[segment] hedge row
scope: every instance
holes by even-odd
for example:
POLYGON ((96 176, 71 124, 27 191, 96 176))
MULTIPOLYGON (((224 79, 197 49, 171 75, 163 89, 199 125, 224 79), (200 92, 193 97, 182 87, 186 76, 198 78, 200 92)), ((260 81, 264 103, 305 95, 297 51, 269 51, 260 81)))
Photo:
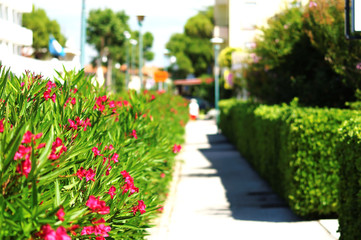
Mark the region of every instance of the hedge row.
POLYGON ((224 134, 235 144, 242 154, 269 183, 274 190, 284 197, 293 211, 301 217, 312 217, 329 216, 337 213, 338 202, 339 166, 339 159, 336 154, 336 146, 338 142, 338 131, 344 121, 356 115, 354 111, 335 109, 300 108, 294 104, 269 106, 233 100, 220 101, 221 115, 220 126, 224 134))
POLYGON ((340 202, 339 215, 339 221, 341 236, 340 240, 349 240, 360 239, 361 235, 361 190, 361 118, 354 118, 356 119, 351 119, 345 122, 339 132, 340 134, 340 142, 337 148, 337 157, 340 161, 340 181, 339 188, 340 186, 339 195, 340 202))
POLYGON ((160 93, 141 93, 129 92, 123 96, 112 95, 93 85, 83 72, 75 73, 70 72, 50 80, 28 72, 21 77, 17 77, 3 68, 0 72, 0 239, 7 239, 78 239, 143 239, 151 219, 161 210, 171 176, 175 153, 179 150, 178 144, 182 142, 185 124, 187 120, 187 103, 182 98, 160 93))

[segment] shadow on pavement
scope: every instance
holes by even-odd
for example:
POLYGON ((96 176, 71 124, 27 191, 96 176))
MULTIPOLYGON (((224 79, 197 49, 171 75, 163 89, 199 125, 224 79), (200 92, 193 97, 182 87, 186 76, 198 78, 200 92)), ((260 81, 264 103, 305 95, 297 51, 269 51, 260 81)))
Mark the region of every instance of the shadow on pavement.
POLYGON ((266 182, 262 179, 259 176, 239 153, 234 146, 230 144, 224 136, 220 134, 214 135, 207 135, 211 147, 206 149, 199 149, 200 152, 210 161, 212 165, 209 169, 215 169, 217 173, 196 175, 199 177, 212 177, 219 176, 226 191, 226 196, 230 204, 230 208, 232 212, 232 217, 239 220, 278 222, 293 222, 302 220, 294 214, 288 207, 285 201, 275 194, 266 182))

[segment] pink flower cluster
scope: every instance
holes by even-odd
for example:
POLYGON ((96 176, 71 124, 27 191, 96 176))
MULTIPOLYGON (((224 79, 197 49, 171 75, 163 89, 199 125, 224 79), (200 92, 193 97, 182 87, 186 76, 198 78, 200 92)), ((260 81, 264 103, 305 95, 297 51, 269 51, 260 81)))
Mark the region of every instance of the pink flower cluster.
POLYGON ((310 1, 309 4, 309 8, 317 7, 317 3, 313 1, 310 1))
POLYGON ((105 110, 105 104, 104 104, 107 100, 107 96, 103 96, 96 98, 96 102, 94 106, 94 109, 97 109, 102 112, 105 110))
POLYGON ((57 212, 56 214, 55 214, 60 221, 64 221, 65 211, 64 213, 64 209, 62 206, 57 212))
POLYGON ((86 178, 86 182, 88 182, 90 180, 94 182, 95 182, 95 179, 94 178, 96 174, 94 170, 91 168, 90 168, 87 170, 86 170, 82 167, 77 171, 76 176, 77 176, 82 180, 84 176, 86 178))
POLYGON ((77 116, 76 115, 75 121, 74 121, 70 119, 68 119, 69 124, 69 128, 71 128, 75 130, 79 129, 78 128, 82 127, 84 131, 86 131, 88 126, 91 127, 90 119, 88 118, 85 120, 79 120, 81 119, 77 116))
POLYGON ((110 209, 106 204, 105 201, 99 200, 99 197, 95 198, 95 196, 91 195, 86 203, 86 207, 87 206, 94 212, 104 215, 109 213, 110 209))
POLYGON ((44 93, 44 96, 45 100, 48 100, 50 97, 55 104, 56 97, 56 95, 54 92, 52 96, 50 96, 51 92, 51 89, 56 87, 56 84, 51 82, 52 81, 48 81, 46 85, 47 85, 47 89, 44 93))
POLYGON ((99 237, 96 237, 97 240, 105 239, 104 237, 109 237, 108 232, 112 231, 110 226, 104 226, 105 220, 102 218, 97 221, 91 222, 95 225, 91 226, 86 226, 82 229, 81 234, 82 235, 89 235, 94 234, 99 237))
MULTIPOLYGON (((17 151, 14 156, 14 160, 17 160, 22 159, 21 164, 17 165, 16 172, 23 175, 27 178, 31 170, 31 166, 32 164, 30 158, 32 150, 32 146, 30 146, 31 143, 35 144, 35 140, 36 140, 42 137, 42 133, 37 134, 33 135, 31 131, 27 131, 24 135, 22 141, 22 145, 19 146, 17 151)), ((39 149, 45 146, 45 144, 44 143, 37 145, 37 149, 39 149)))
POLYGON ((129 175, 129 173, 124 170, 121 173, 123 177, 125 180, 125 184, 126 185, 122 186, 123 192, 123 194, 129 191, 129 196, 136 192, 139 192, 139 188, 135 187, 133 178, 129 175))
POLYGON ((40 231, 37 235, 42 239, 47 240, 71 240, 71 237, 67 235, 66 229, 62 226, 58 227, 56 231, 53 230, 50 225, 47 224, 42 226, 40 231))
POLYGON ((58 159, 61 155, 62 153, 67 151, 67 149, 60 138, 58 136, 55 141, 55 142, 52 143, 52 149, 51 153, 47 159, 54 160, 58 159))
POLYGON ((64 105, 65 108, 69 102, 74 106, 76 103, 76 98, 74 97, 69 97, 65 104, 64 105))
POLYGON ((135 216, 136 214, 136 213, 139 209, 140 214, 144 214, 146 212, 145 207, 146 209, 146 205, 145 205, 143 200, 139 200, 138 203, 138 205, 132 207, 132 211, 135 216))
POLYGON ((4 131, 4 124, 3 123, 4 119, 1 119, 0 122, 0 133, 3 133, 4 131))
POLYGON ((107 193, 111 196, 111 199, 113 199, 113 198, 116 193, 115 194, 116 188, 113 186, 112 185, 107 193))
POLYGON ((179 153, 180 152, 182 148, 180 144, 174 144, 173 149, 173 153, 179 153))
POLYGON ((139 138, 137 137, 137 133, 136 130, 133 130, 131 134, 130 132, 130 136, 134 138, 135 139, 139 138))

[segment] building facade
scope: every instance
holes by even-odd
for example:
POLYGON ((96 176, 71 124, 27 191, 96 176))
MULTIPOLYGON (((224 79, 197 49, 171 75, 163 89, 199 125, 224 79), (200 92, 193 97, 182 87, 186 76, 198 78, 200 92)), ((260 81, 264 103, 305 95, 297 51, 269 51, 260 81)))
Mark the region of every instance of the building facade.
POLYGON ((32 31, 23 27, 22 26, 22 14, 26 12, 31 12, 32 8, 32 1, 28 0, 0 0, 0 51, 2 54, 21 55, 22 47, 31 47, 33 39, 32 31))
POLYGON ((215 35, 217 35, 225 40, 225 45, 232 47, 246 49, 251 48, 254 44, 254 38, 262 32, 257 27, 267 26, 267 20, 279 12, 288 7, 299 6, 302 4, 307 4, 309 0, 302 0, 298 1, 292 0, 216 0, 215 3, 214 15, 215 19, 215 35))
POLYGON ((13 73, 17 75, 22 75, 27 70, 51 78, 56 74, 55 70, 62 73, 64 68, 67 70, 80 70, 80 63, 79 58, 80 52, 77 50, 67 48, 65 49, 66 57, 61 61, 55 58, 48 60, 40 60, 29 57, 32 53, 33 33, 30 29, 22 27, 22 17, 23 13, 27 13, 32 11, 33 1, 31 0, 0 0, 0 63, 7 68, 10 68, 13 73))

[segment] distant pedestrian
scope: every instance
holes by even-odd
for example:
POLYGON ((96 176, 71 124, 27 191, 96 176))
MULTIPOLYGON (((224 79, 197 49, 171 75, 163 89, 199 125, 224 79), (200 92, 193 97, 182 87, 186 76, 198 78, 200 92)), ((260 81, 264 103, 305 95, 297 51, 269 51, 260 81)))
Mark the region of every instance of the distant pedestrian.
POLYGON ((196 99, 192 98, 189 105, 189 109, 190 119, 192 120, 196 120, 198 118, 199 114, 199 106, 196 99))

